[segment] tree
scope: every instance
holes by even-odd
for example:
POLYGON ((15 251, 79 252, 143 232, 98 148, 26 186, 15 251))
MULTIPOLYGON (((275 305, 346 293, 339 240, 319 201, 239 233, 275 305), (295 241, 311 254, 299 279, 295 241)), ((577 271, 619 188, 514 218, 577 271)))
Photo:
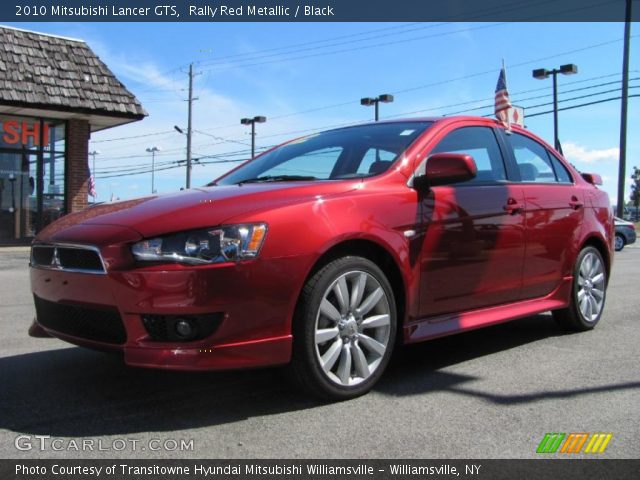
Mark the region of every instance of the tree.
POLYGON ((633 205, 637 210, 640 206, 640 170, 638 167, 634 167, 634 171, 631 177, 633 181, 631 188, 631 192, 630 199, 633 205))

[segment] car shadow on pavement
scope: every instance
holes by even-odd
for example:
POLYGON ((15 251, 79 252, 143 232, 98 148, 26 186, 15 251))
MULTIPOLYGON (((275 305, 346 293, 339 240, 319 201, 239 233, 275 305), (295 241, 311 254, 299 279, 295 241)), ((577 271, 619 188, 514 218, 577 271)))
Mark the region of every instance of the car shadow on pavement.
POLYGON ((468 387, 463 385, 475 381, 479 377, 441 371, 446 368, 466 361, 518 347, 551 337, 575 335, 560 328, 555 322, 551 314, 547 313, 534 316, 507 323, 422 343, 407 346, 396 350, 384 376, 376 387, 376 391, 393 396, 417 395, 430 392, 445 391, 478 398, 500 405, 510 405, 557 398, 570 398, 575 396, 629 389, 640 389, 640 382, 631 382, 573 389, 558 389, 522 394, 501 394, 468 387))
MULTIPOLYGON (((315 408, 320 405, 287 383, 280 368, 231 372, 177 372, 131 368, 124 365, 119 355, 107 355, 79 348, 70 347, 0 358, 0 428, 27 434, 77 437, 128 434, 142 432, 161 432, 205 427, 240 421, 249 418, 315 408)), ((465 389, 460 384, 474 378, 438 371, 445 367, 562 334, 548 315, 539 315, 511 323, 398 349, 386 373, 373 393, 396 396, 411 395, 443 390, 484 397, 498 403, 526 402, 537 398, 501 397, 465 389)), ((622 388, 638 388, 639 384, 622 388)))

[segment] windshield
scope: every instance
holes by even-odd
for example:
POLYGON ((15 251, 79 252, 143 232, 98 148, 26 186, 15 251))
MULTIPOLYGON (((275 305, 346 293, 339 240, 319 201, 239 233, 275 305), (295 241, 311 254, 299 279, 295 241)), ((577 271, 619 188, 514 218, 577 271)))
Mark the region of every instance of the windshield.
POLYGON ((382 123, 344 128, 307 136, 277 148, 247 163, 215 183, 219 185, 226 185, 255 182, 329 180, 372 176, 386 171, 417 137, 421 135, 433 122, 425 121, 382 123))

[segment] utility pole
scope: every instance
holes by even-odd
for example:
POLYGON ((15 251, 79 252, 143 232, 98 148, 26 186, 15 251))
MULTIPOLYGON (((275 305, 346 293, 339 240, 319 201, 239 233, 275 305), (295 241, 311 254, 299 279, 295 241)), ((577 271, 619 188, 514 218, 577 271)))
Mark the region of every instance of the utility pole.
POLYGON ((628 84, 629 78, 629 63, 630 35, 632 0, 626 0, 625 26, 624 37, 623 64, 622 90, 621 111, 619 158, 618 188, 617 197, 616 215, 621 218, 623 217, 625 198, 624 194, 625 190, 626 170, 626 147, 627 125, 628 84))
POLYGON ((186 156, 187 154, 186 165, 186 188, 189 189, 191 185, 191 171, 192 165, 191 152, 192 130, 192 116, 193 94, 193 63, 191 63, 189 67, 189 77, 188 100, 188 114, 187 137, 187 149, 186 156))

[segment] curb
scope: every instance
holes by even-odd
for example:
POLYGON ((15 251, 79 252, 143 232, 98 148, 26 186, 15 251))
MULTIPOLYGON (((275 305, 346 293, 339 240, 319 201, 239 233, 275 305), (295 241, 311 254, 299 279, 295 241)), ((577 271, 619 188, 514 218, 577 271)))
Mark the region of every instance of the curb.
POLYGON ((30 251, 30 247, 28 246, 11 246, 7 247, 0 247, 0 255, 4 253, 29 253, 30 251))

